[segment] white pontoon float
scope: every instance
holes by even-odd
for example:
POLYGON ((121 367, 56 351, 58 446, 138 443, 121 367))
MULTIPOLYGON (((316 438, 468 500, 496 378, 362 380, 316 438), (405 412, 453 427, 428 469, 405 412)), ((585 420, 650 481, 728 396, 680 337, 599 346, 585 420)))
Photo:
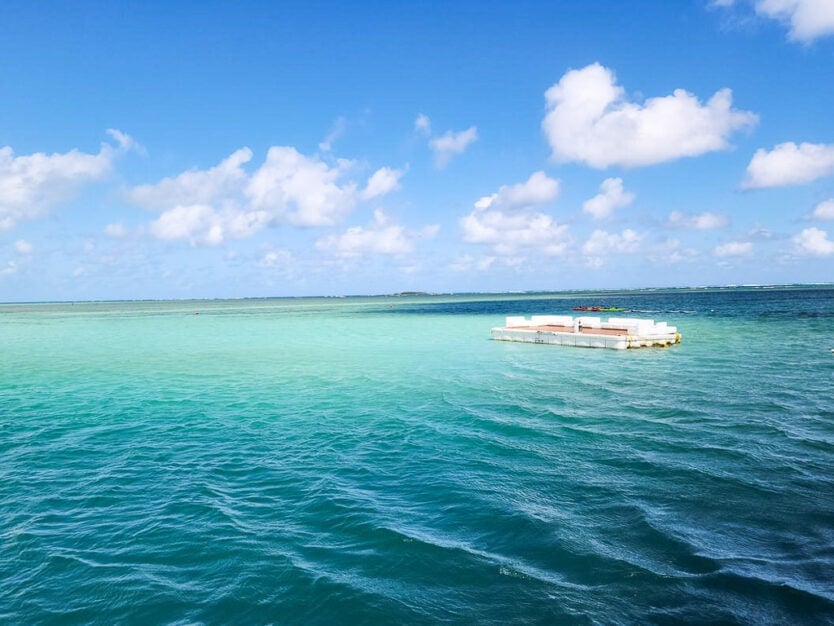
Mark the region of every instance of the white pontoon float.
POLYGON ((677 331, 676 327, 652 320, 633 318, 609 318, 607 322, 598 317, 589 317, 549 316, 532 316, 529 320, 524 317, 507 317, 504 327, 491 328, 492 339, 496 340, 595 348, 622 349, 655 346, 664 347, 681 342, 681 336, 677 331))

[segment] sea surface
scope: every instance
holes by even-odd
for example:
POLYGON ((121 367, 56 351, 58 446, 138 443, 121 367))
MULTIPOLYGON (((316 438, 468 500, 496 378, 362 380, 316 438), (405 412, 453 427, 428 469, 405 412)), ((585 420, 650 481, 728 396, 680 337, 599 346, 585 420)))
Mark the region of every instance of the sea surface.
POLYGON ((651 623, 834 624, 834 287, 578 293, 0 305, 0 624, 638 624, 651 623), (613 351, 490 341, 490 331, 508 315, 569 314, 576 305, 609 305, 677 326, 684 340, 672 348, 613 351))

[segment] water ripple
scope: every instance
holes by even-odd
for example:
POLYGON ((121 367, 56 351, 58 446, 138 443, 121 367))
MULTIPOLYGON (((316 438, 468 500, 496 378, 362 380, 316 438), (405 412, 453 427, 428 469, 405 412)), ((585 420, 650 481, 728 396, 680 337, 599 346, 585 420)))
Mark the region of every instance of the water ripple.
MULTIPOLYGON (((748 297, 693 294, 619 295, 618 305, 659 311, 684 329, 684 343, 669 350, 620 353, 489 342, 484 335, 492 319, 516 312, 526 301, 509 299, 405 305, 321 304, 213 303, 196 319, 182 313, 192 305, 137 304, 128 314, 31 308, 4 315, 0 387, 0 621, 10 623, 571 623, 719 622, 738 623, 834 623, 834 485, 834 364, 829 354, 814 353, 813 342, 834 310, 832 294, 792 292, 790 302, 779 295, 748 297), (806 315, 790 316, 788 302, 806 315)), ((545 314, 572 304, 570 299, 541 297, 535 301, 545 314)))

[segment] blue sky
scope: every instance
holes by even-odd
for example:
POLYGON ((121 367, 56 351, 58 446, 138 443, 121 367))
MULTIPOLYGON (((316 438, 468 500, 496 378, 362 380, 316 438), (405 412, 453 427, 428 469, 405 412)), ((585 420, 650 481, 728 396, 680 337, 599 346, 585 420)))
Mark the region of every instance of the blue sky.
POLYGON ((587 289, 834 281, 834 0, 565 1, 467 2, 7 2, 0 18, 0 283, 0 301, 289 296, 437 292, 587 289))

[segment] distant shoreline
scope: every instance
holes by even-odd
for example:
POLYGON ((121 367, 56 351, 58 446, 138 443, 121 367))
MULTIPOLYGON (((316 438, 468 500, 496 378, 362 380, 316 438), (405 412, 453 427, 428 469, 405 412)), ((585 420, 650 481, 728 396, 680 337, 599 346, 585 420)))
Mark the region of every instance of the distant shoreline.
POLYGON ((67 305, 153 303, 225 302, 275 301, 338 300, 405 299, 436 298, 498 298, 503 297, 536 299, 541 298, 552 298, 591 297, 597 295, 608 297, 644 294, 737 291, 788 290, 834 289, 834 282, 827 283, 807 283, 760 285, 712 285, 704 286, 621 288, 581 290, 547 290, 479 292, 440 292, 406 291, 394 293, 374 294, 320 295, 296 296, 256 296, 233 298, 214 297, 196 298, 161 298, 69 300, 12 301, 0 302, 0 306, 37 305, 67 305))

